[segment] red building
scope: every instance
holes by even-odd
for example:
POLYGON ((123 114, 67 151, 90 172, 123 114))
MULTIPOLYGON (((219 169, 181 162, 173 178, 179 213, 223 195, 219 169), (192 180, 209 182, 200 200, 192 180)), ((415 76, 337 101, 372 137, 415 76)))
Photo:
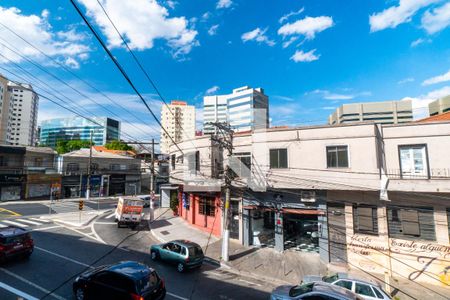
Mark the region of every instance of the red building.
POLYGON ((180 190, 178 197, 179 202, 178 209, 178 214, 194 227, 209 233, 211 233, 215 236, 220 237, 222 232, 222 219, 221 196, 221 192, 184 192, 180 190))

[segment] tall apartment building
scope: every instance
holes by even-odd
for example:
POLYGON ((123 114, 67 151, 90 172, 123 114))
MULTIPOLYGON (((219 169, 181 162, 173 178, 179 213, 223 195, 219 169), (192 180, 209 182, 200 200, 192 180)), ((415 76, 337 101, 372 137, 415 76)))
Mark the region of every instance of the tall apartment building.
POLYGON ((444 113, 450 111, 450 95, 449 95, 445 97, 434 101, 430 103, 429 104, 429 112, 430 116, 432 116, 444 113))
POLYGON ((212 122, 227 122, 235 132, 239 132, 250 131, 256 129, 269 128, 269 109, 268 96, 264 94, 264 90, 260 88, 253 89, 248 86, 234 89, 232 93, 226 95, 208 96, 204 97, 204 133, 215 133, 215 128, 207 123, 212 122))
POLYGON ((172 139, 177 143, 186 140, 191 139, 195 137, 195 122, 196 118, 195 113, 195 107, 191 105, 187 105, 187 102, 175 100, 169 104, 162 107, 161 114, 161 124, 170 136, 167 135, 165 131, 161 129, 160 149, 161 153, 165 154, 169 153, 169 148, 172 143, 172 139))
POLYGON ((37 139, 36 132, 38 113, 38 107, 39 97, 33 90, 31 85, 27 84, 16 84, 12 82, 8 82, 8 91, 12 97, 12 101, 10 104, 13 112, 11 126, 11 138, 10 143, 14 145, 19 145, 34 146, 37 139))
POLYGON ((9 102, 13 102, 12 101, 10 93, 8 91, 8 80, 0 75, 0 144, 9 144, 11 139, 11 124, 13 112, 9 102))
POLYGON ((91 131, 93 131, 93 143, 98 146, 103 145, 110 141, 120 139, 120 122, 111 118, 103 117, 96 117, 90 118, 97 123, 94 123, 82 117, 72 117, 68 118, 60 118, 45 120, 40 123, 40 144, 43 145, 54 148, 59 140, 72 140, 76 139, 85 140, 89 140, 90 138, 91 131))
POLYGON ((330 115, 328 121, 329 125, 335 125, 347 123, 364 122, 370 122, 386 124, 397 124, 411 122, 413 119, 412 102, 409 100, 403 100, 401 101, 369 102, 365 103, 360 103, 344 104, 340 107, 336 109, 334 113, 330 115))
POLYGON ((204 99, 203 122, 204 122, 203 130, 204 134, 211 134, 216 133, 217 127, 210 124, 215 122, 220 123, 227 123, 227 95, 216 95, 214 96, 205 96, 204 99))

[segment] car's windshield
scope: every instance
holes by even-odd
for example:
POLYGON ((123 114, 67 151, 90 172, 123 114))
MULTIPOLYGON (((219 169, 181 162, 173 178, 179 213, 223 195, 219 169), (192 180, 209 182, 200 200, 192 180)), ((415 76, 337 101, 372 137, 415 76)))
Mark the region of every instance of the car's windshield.
POLYGON ((296 297, 312 291, 313 289, 314 283, 307 283, 309 284, 300 285, 292 287, 289 292, 289 296, 292 297, 296 297))
POLYGON ((147 276, 143 277, 140 279, 136 281, 136 283, 137 291, 141 294, 145 292, 150 290, 156 286, 158 282, 158 275, 155 273, 157 272, 153 272, 147 276))

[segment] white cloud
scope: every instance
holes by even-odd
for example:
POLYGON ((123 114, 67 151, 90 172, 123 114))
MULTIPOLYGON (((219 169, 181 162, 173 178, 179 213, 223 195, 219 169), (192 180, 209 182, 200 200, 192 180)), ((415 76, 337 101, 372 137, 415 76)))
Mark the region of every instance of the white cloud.
MULTIPOLYGON (((79 34, 73 29, 66 32, 62 31, 55 33, 51 31, 52 28, 47 19, 49 12, 45 9, 40 16, 36 15, 24 15, 20 9, 14 7, 8 8, 0 7, 0 21, 20 36, 48 55, 56 58, 62 60, 76 61, 76 57, 81 54, 87 55, 91 50, 88 46, 77 41, 71 40, 71 36, 79 34)), ((15 35, 5 28, 2 27, 2 38, 15 48, 24 56, 32 59, 45 60, 45 56, 22 40, 18 39, 15 35)), ((21 62, 22 58, 13 51, 9 50, 5 47, 0 45, 0 52, 8 59, 15 62, 21 62)), ((0 59, 0 63, 4 63, 8 60, 0 59)), ((72 65, 75 66, 74 62, 72 65)))
POLYGON ((212 36, 217 34, 218 27, 219 29, 219 24, 218 24, 211 26, 208 31, 208 33, 211 37, 212 36))
POLYGON ((378 13, 370 15, 369 19, 370 27, 370 31, 374 32, 382 30, 389 28, 396 28, 399 24, 410 22, 412 18, 419 10, 432 4, 442 0, 400 0, 398 6, 392 6, 378 13))
POLYGON ((56 32, 57 37, 61 39, 66 39, 67 41, 74 42, 80 42, 85 40, 89 37, 84 33, 80 33, 75 30, 75 28, 73 28, 67 31, 60 31, 56 32))
POLYGON ((47 19, 49 17, 50 13, 51 12, 47 9, 44 9, 41 13, 41 17, 45 19, 47 19))
POLYGON ((427 79, 421 83, 425 86, 430 85, 445 82, 450 81, 450 69, 447 73, 440 75, 427 79))
MULTIPOLYGON (((169 17, 169 13, 167 9, 161 5, 155 0, 136 0, 132 1, 110 0, 103 0, 102 4, 120 32, 128 41, 130 48, 140 50, 144 50, 153 48, 155 40, 160 39, 166 40, 168 45, 172 48, 172 53, 175 58, 189 53, 193 47, 199 45, 196 39, 197 31, 189 28, 189 21, 184 17, 169 17)), ((88 16, 92 17, 101 29, 111 47, 122 47, 122 41, 98 4, 96 0, 79 0, 86 6, 88 16)))
POLYGON ((216 8, 219 9, 231 7, 230 6, 234 3, 230 0, 219 0, 217 3, 216 8))
POLYGON ((283 48, 287 48, 288 47, 294 42, 298 39, 298 36, 294 36, 292 37, 288 40, 283 42, 282 45, 283 48))
POLYGON ((291 102, 295 100, 294 98, 286 96, 279 95, 275 95, 271 97, 275 98, 285 101, 291 102))
POLYGON ((205 94, 208 95, 210 95, 217 92, 220 89, 219 86, 214 86, 206 90, 205 94))
POLYGON ((450 86, 444 86, 442 88, 428 92, 429 93, 416 97, 406 97, 401 100, 412 100, 413 114, 415 120, 420 119, 428 116, 429 114, 428 104, 433 101, 440 98, 450 95, 450 86))
POLYGON ((65 65, 73 69, 78 69, 80 68, 80 64, 74 59, 72 57, 68 57, 65 61, 65 65))
POLYGON ((430 39, 426 39, 420 38, 418 39, 413 41, 410 46, 412 47, 416 47, 421 44, 426 43, 430 43, 433 41, 430 39))
POLYGON ((415 81, 415 79, 411 77, 407 77, 409 78, 405 78, 397 82, 399 84, 403 84, 413 82, 415 81))
POLYGON ((210 12, 206 12, 202 15, 201 19, 204 21, 208 20, 211 16, 212 14, 210 12))
POLYGON ((259 28, 257 28, 253 30, 242 34, 241 38, 244 43, 248 41, 254 40, 258 42, 259 43, 265 43, 270 46, 274 46, 275 45, 274 41, 269 39, 265 34, 268 28, 263 29, 259 28))
POLYGON ((315 49, 312 50, 308 52, 304 52, 301 50, 297 50, 294 54, 290 59, 294 61, 295 62, 311 62, 319 59, 320 55, 316 55, 313 53, 317 50, 315 49))
POLYGON ((336 108, 337 107, 330 106, 326 106, 321 108, 324 110, 335 110, 336 108))
POLYGON ((288 20, 290 17, 295 16, 300 14, 304 11, 304 7, 303 7, 297 11, 292 11, 289 13, 283 16, 279 19, 279 23, 282 23, 288 20))
POLYGON ((314 39, 315 35, 333 26, 334 25, 332 17, 324 16, 318 17, 306 17, 293 23, 288 23, 279 28, 278 34, 283 36, 296 35, 304 35, 308 39, 314 39))
POLYGON ((169 8, 174 9, 175 7, 178 3, 177 1, 167 0, 166 3, 166 4, 169 8))
MULTIPOLYGON (((358 97, 363 97, 370 96, 373 94, 369 91, 365 91, 356 93, 338 93, 327 90, 326 90, 317 89, 310 92, 305 93, 305 95, 312 94, 316 94, 321 95, 323 99, 330 100, 351 100, 358 97)), ((340 89, 346 91, 350 91, 353 89, 340 89)))
POLYGON ((449 2, 435 9, 426 11, 422 17, 422 27, 426 30, 428 34, 433 34, 440 31, 444 29, 450 25, 450 2, 449 2))

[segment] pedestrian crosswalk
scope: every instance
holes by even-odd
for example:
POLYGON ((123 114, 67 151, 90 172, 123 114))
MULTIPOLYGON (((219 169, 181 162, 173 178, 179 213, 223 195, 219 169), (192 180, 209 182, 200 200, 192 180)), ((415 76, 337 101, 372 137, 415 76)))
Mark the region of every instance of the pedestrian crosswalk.
MULTIPOLYGON (((75 212, 79 211, 79 202, 77 201, 56 201, 51 204, 46 204, 47 207, 52 210, 52 213, 64 213, 75 212)), ((86 201, 84 201, 83 210, 84 211, 90 211, 97 210, 88 206, 86 201)), ((92 207, 93 202, 88 202, 90 203, 92 207)))
POLYGON ((0 222, 0 228, 5 228, 9 226, 15 226, 25 228, 34 227, 48 224, 53 222, 51 220, 47 220, 38 218, 14 218, 10 219, 1 219, 0 222))

